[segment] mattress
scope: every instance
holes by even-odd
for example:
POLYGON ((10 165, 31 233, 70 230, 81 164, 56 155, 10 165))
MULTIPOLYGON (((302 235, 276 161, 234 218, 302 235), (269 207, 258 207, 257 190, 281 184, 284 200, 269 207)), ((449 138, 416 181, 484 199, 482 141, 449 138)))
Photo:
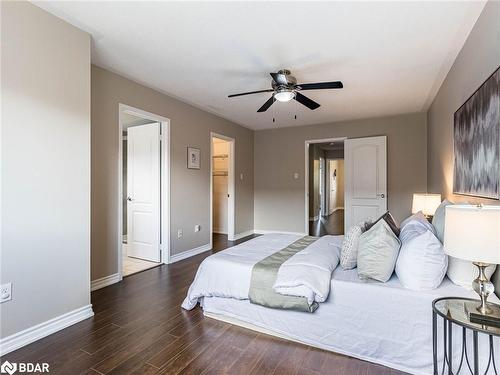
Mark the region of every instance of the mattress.
MULTIPOLYGON (((360 281, 355 270, 344 271, 339 266, 333 273, 329 298, 314 314, 273 309, 252 304, 247 300, 217 297, 204 297, 202 304, 206 316, 212 317, 324 349, 366 360, 414 374, 432 374, 432 301, 438 297, 449 296, 476 298, 475 293, 453 284, 447 277, 439 288, 429 291, 414 291, 403 288, 395 275, 386 283, 360 281)), ((481 363, 486 363, 488 352, 486 335, 480 335, 479 352, 482 358, 481 363)), ((460 342, 456 339, 462 336, 461 328, 455 325, 455 344, 460 342)), ((460 346, 455 345, 454 364, 460 357, 460 346)), ((494 342, 496 353, 500 353, 500 341, 496 338, 494 342)), ((498 298, 492 296, 490 301, 499 303, 498 298)), ((437 338, 442 339, 441 329, 437 338)), ((441 328, 443 319, 438 319, 441 328)), ((442 341, 438 345, 441 352, 442 341)))

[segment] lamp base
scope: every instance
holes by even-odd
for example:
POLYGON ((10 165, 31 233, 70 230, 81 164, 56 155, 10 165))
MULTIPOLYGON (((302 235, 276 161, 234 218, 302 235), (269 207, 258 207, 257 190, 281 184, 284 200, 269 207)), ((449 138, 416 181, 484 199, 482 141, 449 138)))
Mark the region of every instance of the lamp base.
POLYGON ((492 309, 487 305, 487 300, 488 296, 494 292, 494 286, 492 282, 486 277, 485 269, 491 264, 478 262, 473 262, 474 265, 478 267, 479 273, 478 277, 472 282, 472 286, 474 291, 479 295, 481 303, 476 309, 479 313, 484 315, 492 313, 492 309))

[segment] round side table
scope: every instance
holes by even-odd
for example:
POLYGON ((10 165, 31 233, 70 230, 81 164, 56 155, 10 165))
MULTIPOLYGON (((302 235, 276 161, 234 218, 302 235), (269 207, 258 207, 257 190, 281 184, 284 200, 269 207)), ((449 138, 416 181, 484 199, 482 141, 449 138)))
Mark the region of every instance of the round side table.
MULTIPOLYGON (((434 375, 438 375, 439 371, 438 366, 438 315, 443 319, 443 350, 444 356, 441 373, 450 375, 457 374, 463 369, 467 372, 467 367, 472 375, 479 375, 478 334, 484 334, 488 336, 489 348, 488 362, 487 362, 484 374, 494 374, 498 375, 498 368, 495 357, 495 352, 494 337, 500 337, 500 328, 471 322, 469 318, 469 312, 475 312, 479 301, 473 299, 453 297, 445 297, 434 300, 432 304, 433 308, 433 357, 434 375), (462 345, 460 362, 455 367, 455 373, 453 370, 453 337, 452 333, 453 324, 462 327, 462 336, 460 339, 462 345), (467 353, 467 330, 472 331, 473 343, 473 349, 472 358, 469 358, 470 353, 467 353), (448 371, 445 372, 446 367, 448 371)), ((500 306, 496 305, 492 305, 499 313, 500 311, 500 306)))

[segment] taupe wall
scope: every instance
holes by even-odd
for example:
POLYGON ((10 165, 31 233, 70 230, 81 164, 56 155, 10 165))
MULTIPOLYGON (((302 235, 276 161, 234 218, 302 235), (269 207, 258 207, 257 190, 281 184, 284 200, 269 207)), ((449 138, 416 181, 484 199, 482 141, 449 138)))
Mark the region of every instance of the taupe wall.
MULTIPOLYGON (((455 202, 461 202, 465 201, 473 203, 500 204, 498 200, 481 199, 453 194, 453 114, 469 97, 500 65, 500 2, 490 0, 485 6, 481 15, 475 25, 437 94, 428 112, 428 191, 440 193, 445 197, 455 202)), ((500 289, 500 271, 497 271, 495 276, 497 293, 500 289)))
POLYGON ((1 142, 2 158, 1 179, 1 283, 12 282, 12 300, 1 304, 1 334, 2 338, 85 306, 90 314, 90 71, 90 36, 28 2, 1 1, 1 8, 1 142))
POLYGON ((485 6, 481 14, 436 96, 428 112, 428 184, 429 192, 440 193, 445 197, 457 202, 461 201, 493 203, 498 201, 461 196, 453 194, 453 119, 454 113, 500 65, 500 1, 489 1, 485 6))
POLYGON ((254 166, 255 172, 254 201, 255 229, 299 232, 303 233, 305 228, 305 184, 304 180, 305 164, 305 141, 325 138, 348 137, 361 137, 386 135, 388 139, 388 207, 398 220, 402 220, 411 213, 412 193, 426 190, 427 182, 427 173, 426 146, 427 140, 426 115, 422 113, 396 116, 357 121, 257 131, 254 136, 254 166), (292 175, 299 172, 299 179, 295 180, 292 175))
POLYGON ((119 147, 118 132, 118 112, 119 102, 171 119, 171 254, 176 254, 210 243, 209 223, 210 219, 210 173, 209 169, 210 135, 211 131, 235 138, 235 168, 236 176, 235 209, 236 234, 253 229, 253 132, 240 126, 186 104, 98 67, 92 65, 92 280, 117 273, 117 235, 118 151, 119 147), (201 150, 201 170, 186 169, 186 155, 188 146, 196 147, 201 150), (181 239, 177 238, 177 228, 182 228, 184 233, 181 239), (202 229, 197 233, 193 232, 195 224, 200 224, 202 229), (239 177, 241 173, 245 174, 242 181, 239 177))

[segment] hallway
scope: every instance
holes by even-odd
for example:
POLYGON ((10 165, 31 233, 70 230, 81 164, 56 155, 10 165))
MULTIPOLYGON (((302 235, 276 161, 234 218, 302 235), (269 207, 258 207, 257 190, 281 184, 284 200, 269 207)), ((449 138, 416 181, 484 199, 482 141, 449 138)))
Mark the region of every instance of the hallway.
POLYGON ((309 222, 309 234, 312 236, 337 235, 341 235, 344 234, 344 209, 338 209, 328 216, 322 217, 318 220, 312 221, 309 222))

